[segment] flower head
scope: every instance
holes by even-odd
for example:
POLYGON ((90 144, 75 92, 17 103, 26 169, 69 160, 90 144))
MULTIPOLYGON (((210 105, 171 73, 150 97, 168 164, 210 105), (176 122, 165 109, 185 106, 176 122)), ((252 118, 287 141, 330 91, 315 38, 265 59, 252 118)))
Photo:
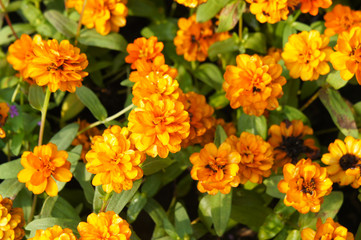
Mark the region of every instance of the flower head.
POLYGON ((268 133, 269 137, 268 141, 274 149, 274 153, 275 163, 274 168, 283 167, 287 163, 291 163, 296 164, 301 157, 305 155, 309 158, 314 158, 318 156, 319 150, 315 145, 315 141, 311 138, 305 138, 305 137, 313 134, 313 129, 303 124, 302 120, 294 120, 291 122, 287 120, 278 125, 273 125, 269 128, 268 133))
POLYGON ((284 179, 279 182, 278 187, 279 191, 286 194, 284 201, 285 205, 293 207, 303 214, 310 212, 318 212, 323 201, 323 197, 331 192, 333 184, 330 178, 328 178, 326 168, 320 167, 319 163, 314 163, 309 159, 301 159, 296 165, 289 163, 284 166, 283 171, 284 179))
POLYGON ((128 125, 129 129, 132 133, 130 137, 135 144, 136 148, 141 151, 145 151, 150 156, 155 157, 158 155, 162 158, 166 158, 170 152, 174 153, 180 151, 181 147, 180 145, 183 139, 185 139, 189 134, 190 128, 188 112, 184 110, 184 106, 180 101, 176 101, 166 98, 164 99, 160 96, 155 94, 145 101, 141 101, 141 105, 137 108, 131 111, 128 118, 129 122, 128 125))
POLYGON ((145 160, 145 154, 135 149, 129 138, 129 130, 115 125, 105 130, 102 136, 95 136, 92 140, 91 150, 85 156, 87 161, 86 168, 90 173, 96 174, 91 183, 96 186, 101 185, 105 192, 109 193, 113 190, 119 194, 122 190, 127 190, 131 189, 135 180, 139 179, 143 176, 143 172, 139 165, 145 160))
POLYGON ((272 24, 278 22, 282 20, 286 20, 288 16, 289 12, 288 5, 288 1, 286 0, 245 0, 252 5, 250 5, 250 10, 252 14, 256 15, 257 20, 262 23, 263 23, 267 22, 272 24))
POLYGON ((83 78, 87 76, 89 73, 82 71, 87 67, 88 63, 86 55, 84 53, 80 54, 80 49, 70 44, 68 40, 64 40, 59 43, 56 39, 45 41, 41 44, 35 44, 33 47, 34 56, 28 66, 28 71, 29 77, 33 79, 39 86, 48 86, 50 91, 54 92, 58 90, 64 91, 75 92, 76 88, 81 86, 83 78))
POLYGON ((8 114, 10 109, 8 104, 4 102, 1 102, 0 105, 0 138, 5 138, 6 136, 6 134, 3 128, 2 127, 5 123, 8 117, 8 114))
MULTIPOLYGON (((128 14, 128 10, 126 6, 128 0, 87 0, 82 19, 82 23, 88 28, 95 28, 97 32, 102 35, 106 35, 111 32, 118 32, 120 27, 124 27, 126 24, 126 18, 128 14)), ((66 4, 68 8, 74 8, 80 13, 82 12, 84 0, 67 0, 66 4)))
POLYGON ((319 8, 323 8, 325 9, 331 6, 332 4, 332 0, 299 0, 301 4, 301 8, 300 9, 302 13, 308 13, 314 16, 315 16, 318 14, 319 10, 319 8))
POLYGON ((276 63, 277 63, 282 59, 281 55, 282 53, 282 49, 277 48, 273 47, 272 47, 268 49, 268 51, 267 55, 274 58, 276 63))
POLYGON ((231 107, 235 109, 241 106, 246 114, 259 116, 264 113, 265 109, 272 110, 276 109, 278 106, 278 99, 283 95, 282 86, 286 83, 286 79, 281 75, 282 71, 281 65, 275 63, 275 59, 269 56, 262 58, 257 55, 252 56, 245 54, 237 55, 236 62, 237 60, 237 66, 227 66, 226 71, 224 75, 225 81, 223 84, 223 88, 226 92, 226 96, 230 101, 231 107))
POLYGON ((19 172, 17 177, 18 177, 19 182, 26 183, 26 187, 35 194, 39 194, 45 192, 50 196, 56 196, 58 193, 58 188, 56 183, 53 178, 61 182, 68 182, 72 179, 72 174, 70 170, 71 163, 67 160, 69 154, 65 151, 58 151, 56 145, 52 143, 47 143, 49 144, 35 147, 33 152, 25 151, 22 155, 21 159, 21 163, 24 169, 19 172))
POLYGON ((203 3, 207 2, 207 0, 174 0, 178 3, 183 5, 187 7, 194 8, 198 6, 203 3))
POLYGON ((23 210, 20 208, 13 208, 13 201, 8 198, 3 198, 0 194, 0 239, 4 239, 5 240, 9 239, 14 240, 20 240, 24 238, 25 232, 23 228, 25 224, 24 215, 23 210))
POLYGON ((224 194, 230 193, 231 187, 237 187, 239 184, 239 177, 237 177, 237 173, 239 169, 238 165, 241 159, 240 155, 236 151, 232 149, 231 145, 227 143, 222 143, 218 149, 214 143, 209 143, 198 153, 193 153, 190 158, 190 160, 193 165, 191 172, 191 177, 195 180, 199 180, 197 187, 199 191, 203 193, 206 192, 213 195, 218 193, 218 191, 224 194))
POLYGON ((327 171, 332 181, 340 184, 341 185, 350 185, 355 188, 359 187, 361 183, 360 177, 361 155, 361 140, 355 139, 351 136, 347 136, 343 141, 336 138, 335 142, 330 144, 328 148, 329 153, 323 154, 321 161, 327 165, 327 171))
POLYGON ((291 77, 294 78, 300 78, 304 81, 308 81, 317 80, 319 77, 319 75, 324 75, 330 72, 330 68, 328 63, 330 56, 333 51, 328 45, 329 41, 329 38, 321 34, 315 30, 309 31, 311 32, 304 31, 300 33, 291 35, 286 43, 282 57, 288 70, 291 77))
POLYGON ((77 228, 80 235, 79 240, 92 240, 96 239, 109 240, 126 240, 130 239, 131 231, 128 223, 111 210, 107 212, 100 212, 99 214, 91 213, 87 218, 87 222, 80 222, 77 228))
POLYGON ((345 227, 336 222, 334 222, 332 218, 327 218, 324 224, 321 219, 322 218, 318 218, 316 227, 318 227, 316 231, 310 228, 306 228, 302 230, 301 235, 302 240, 320 240, 318 239, 327 240, 331 240, 335 239, 340 240, 354 240, 354 237, 352 233, 348 231, 345 227))
POLYGON ((34 237, 29 239, 30 240, 77 240, 76 236, 74 235, 72 230, 68 228, 63 229, 59 226, 57 225, 52 226, 54 227, 50 227, 45 230, 37 230, 35 235, 34 237))

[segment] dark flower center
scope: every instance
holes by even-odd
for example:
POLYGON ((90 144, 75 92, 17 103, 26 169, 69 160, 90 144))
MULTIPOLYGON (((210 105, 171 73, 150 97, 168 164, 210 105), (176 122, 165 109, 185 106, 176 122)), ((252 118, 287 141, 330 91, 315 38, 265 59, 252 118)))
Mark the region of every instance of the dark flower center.
POLYGON ((283 151, 286 152, 287 156, 291 158, 292 159, 292 163, 295 164, 298 162, 298 158, 300 154, 305 153, 312 153, 313 151, 312 149, 307 146, 304 145, 304 140, 299 136, 295 137, 295 136, 288 137, 282 136, 282 142, 280 146, 279 146, 275 148, 283 151))
POLYGON ((314 179, 310 179, 312 180, 309 182, 304 181, 302 185, 302 187, 301 191, 304 193, 308 193, 312 195, 315 189, 316 189, 316 185, 314 179))
POLYGON ((350 168, 355 168, 360 159, 354 155, 349 153, 342 156, 339 161, 339 164, 344 171, 345 171, 350 168))

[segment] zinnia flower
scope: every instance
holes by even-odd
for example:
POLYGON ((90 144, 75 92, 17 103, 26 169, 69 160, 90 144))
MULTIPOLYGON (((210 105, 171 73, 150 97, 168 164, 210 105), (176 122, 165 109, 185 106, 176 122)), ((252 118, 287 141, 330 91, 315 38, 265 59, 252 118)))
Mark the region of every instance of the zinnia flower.
POLYGON ((319 150, 315 145, 315 141, 311 138, 304 138, 313 134, 313 129, 303 124, 302 120, 293 120, 292 122, 285 120, 279 125, 273 125, 269 128, 268 133, 269 137, 268 141, 274 149, 274 153, 275 163, 274 168, 283 167, 287 163, 296 164, 300 158, 301 158, 305 155, 309 158, 314 158, 318 156, 319 150))
POLYGON ((340 4, 337 4, 333 9, 333 10, 329 12, 324 15, 326 31, 325 29, 325 35, 328 36, 332 36, 336 34, 339 34, 345 31, 349 31, 352 27, 361 25, 361 11, 357 11, 351 10, 352 9, 348 6, 344 6, 340 4))
POLYGON ((268 49, 268 51, 267 55, 274 58, 276 63, 277 63, 282 59, 281 55, 282 53, 282 49, 277 48, 273 47, 272 47, 268 49))
POLYGON ((321 161, 327 165, 327 171, 332 181, 340 184, 341 185, 350 185, 355 188, 359 187, 361 183, 360 177, 361 155, 361 140, 355 139, 351 136, 347 136, 343 141, 336 138, 335 142, 330 144, 328 148, 329 153, 323 154, 321 161))
POLYGON ((289 12, 288 5, 288 1, 286 0, 245 0, 252 5, 250 5, 250 10, 252 14, 256 15, 257 20, 262 23, 263 23, 267 22, 272 24, 278 22, 282 20, 287 20, 287 19, 289 12))
POLYGON ((277 64, 274 58, 267 56, 262 58, 257 55, 252 56, 245 54, 237 55, 236 62, 237 60, 237 66, 227 66, 226 71, 224 75, 225 81, 223 84, 223 88, 226 92, 226 96, 230 101, 231 107, 235 109, 241 106, 246 114, 259 116, 264 113, 265 109, 272 110, 276 109, 279 105, 277 99, 283 95, 282 86, 286 83, 286 79, 281 75, 282 71, 281 65, 277 64))
POLYGON ((23 228, 25 224, 24 215, 23 210, 20 208, 13 208, 13 201, 8 198, 3 198, 0 194, 0 239, 5 240, 21 240, 25 236, 25 232, 23 228))
POLYGON ((150 156, 155 157, 158 155, 162 158, 166 158, 170 152, 174 153, 180 151, 181 147, 180 145, 183 139, 185 139, 189 134, 190 128, 188 112, 184 110, 184 106, 181 102, 168 99, 163 99, 158 95, 153 94, 148 100, 142 101, 140 107, 131 111, 128 118, 129 122, 128 125, 129 129, 132 133, 131 138, 138 150, 145 151, 150 156))
POLYGON ((47 145, 37 146, 34 148, 34 152, 26 151, 22 154, 21 163, 24 169, 20 171, 17 175, 19 182, 26 183, 26 187, 35 194, 39 194, 45 192, 50 196, 56 196, 58 193, 58 188, 56 183, 53 178, 61 182, 68 182, 72 179, 72 174, 70 170, 71 163, 67 160, 69 154, 65 151, 58 151, 56 145, 52 143, 48 143, 47 145))
POLYGON ((108 240, 126 240, 130 239, 131 231, 128 223, 111 210, 107 212, 100 212, 99 214, 91 213, 87 218, 87 222, 80 222, 77 228, 80 235, 79 240, 93 240, 97 239, 108 240))
POLYGON ((225 194, 229 193, 232 187, 237 187, 239 184, 239 178, 237 177, 237 173, 239 169, 238 165, 241 159, 240 155, 236 151, 232 149, 231 145, 227 143, 222 143, 218 149, 214 143, 209 143, 198 153, 193 153, 190 158, 190 160, 193 165, 191 172, 191 176, 194 180, 198 180, 197 188, 202 193, 206 192, 212 195, 217 194, 219 190, 221 193, 225 194))
POLYGON ((293 207, 303 214, 310 212, 318 212, 323 201, 323 197, 331 192, 333 183, 329 177, 328 179, 326 168, 320 167, 319 163, 314 163, 309 159, 301 159, 296 165, 289 163, 284 166, 283 171, 284 179, 279 182, 278 187, 279 191, 286 194, 284 201, 285 205, 293 207))
POLYGON ((127 48, 127 52, 130 54, 125 58, 126 63, 132 63, 131 67, 132 69, 136 69, 136 65, 137 61, 145 60, 147 62, 152 63, 155 59, 155 58, 159 56, 163 56, 164 55, 160 52, 163 50, 164 46, 163 42, 158 42, 158 41, 157 37, 153 36, 148 39, 144 38, 145 37, 138 38, 132 43, 128 44, 127 48))
POLYGON ((273 156, 273 150, 270 144, 262 139, 262 137, 246 132, 242 132, 241 136, 238 138, 234 135, 227 138, 226 141, 227 143, 231 144, 232 148, 236 150, 241 156, 241 160, 239 164, 239 170, 238 175, 240 178, 240 183, 245 184, 248 180, 254 183, 262 183, 264 177, 269 177, 271 173, 271 169, 274 161, 273 156))
POLYGON ((330 56, 333 51, 329 46, 328 48, 329 39, 327 36, 321 35, 317 30, 311 30, 310 32, 304 31, 300 33, 296 34, 292 34, 289 38, 284 48, 284 52, 282 53, 282 57, 288 70, 289 70, 289 75, 293 78, 300 78, 304 81, 308 81, 317 80, 319 77, 319 75, 324 75, 330 72, 330 68, 327 62, 330 60, 330 56))
POLYGON ((50 227, 45 230, 37 230, 35 235, 34 237, 29 239, 30 240, 77 240, 76 236, 74 235, 72 230, 68 228, 63 229, 59 226, 57 225, 52 226, 54 227, 50 227))
POLYGON ((70 44, 68 40, 64 40, 59 43, 56 39, 46 41, 41 44, 35 44, 33 47, 34 56, 28 66, 28 71, 29 77, 33 79, 39 86, 48 86, 50 91, 54 92, 58 90, 64 91, 75 92, 76 87, 81 87, 83 78, 87 76, 89 73, 82 71, 87 67, 88 63, 86 55, 84 53, 80 54, 80 49, 70 44))
POLYGON ((175 0, 177 3, 182 4, 187 7, 194 8, 198 6, 203 3, 207 2, 207 0, 175 0))
POLYGON ((8 117, 8 114, 10 109, 7 103, 3 102, 1 102, 0 105, 0 138, 4 138, 6 137, 6 133, 4 129, 2 127, 5 123, 8 117))
POLYGON ((319 10, 319 8, 323 8, 325 9, 331 6, 332 4, 332 0, 299 0, 301 4, 301 8, 300 9, 302 13, 308 13, 314 16, 315 16, 318 14, 319 10))
POLYGON ((334 222, 332 218, 327 218, 327 220, 323 224, 321 218, 318 218, 316 227, 318 227, 316 231, 310 228, 306 228, 302 230, 301 235, 302 240, 331 240, 335 239, 340 240, 354 240, 354 237, 352 233, 348 231, 345 227, 336 222, 334 222))
MULTIPOLYGON (((95 28, 97 32, 102 35, 106 35, 110 32, 118 32, 120 27, 124 27, 126 24, 126 18, 128 14, 128 10, 126 6, 128 0, 87 0, 82 19, 82 23, 88 28, 95 28)), ((67 0, 66 4, 68 8, 74 8, 80 13, 82 12, 84 0, 67 0)))
POLYGON ((122 190, 130 190, 133 185, 133 181, 139 179, 143 176, 143 172, 139 165, 145 160, 145 154, 136 150, 131 142, 129 138, 129 130, 115 125, 105 130, 102 136, 95 136, 92 140, 91 150, 86 155, 86 161, 87 159, 86 169, 91 173, 96 174, 92 181, 93 186, 102 185, 103 190, 108 193, 109 193, 113 190, 119 194, 122 190))
POLYGON ((361 27, 354 27, 348 32, 343 32, 338 36, 337 45, 333 48, 335 48, 336 52, 332 53, 330 57, 332 65, 335 69, 340 71, 341 78, 344 80, 348 80, 352 78, 356 73, 356 79, 361 86, 361 64, 360 66, 361 58, 361 27))

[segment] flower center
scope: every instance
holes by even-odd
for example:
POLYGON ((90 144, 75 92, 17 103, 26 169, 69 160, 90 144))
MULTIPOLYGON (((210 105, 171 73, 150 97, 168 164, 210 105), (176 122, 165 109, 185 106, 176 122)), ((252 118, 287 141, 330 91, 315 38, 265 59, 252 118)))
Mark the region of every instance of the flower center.
POLYGON ((288 137, 282 136, 282 142, 280 146, 279 146, 275 148, 283 151, 286 152, 287 156, 292 159, 292 163, 295 164, 298 162, 298 157, 303 153, 312 153, 313 151, 312 149, 307 146, 304 145, 304 140, 299 136, 294 136, 288 137))
POLYGON ((309 194, 313 195, 314 190, 316 189, 316 185, 314 179, 313 180, 312 178, 310 182, 306 182, 304 179, 302 186, 301 192, 305 193, 309 193, 309 194))
POLYGON ((339 161, 339 164, 344 171, 345 171, 350 168, 352 169, 356 167, 358 162, 360 161, 360 158, 359 158, 354 155, 349 153, 342 156, 339 161))
POLYGON ((226 160, 222 158, 216 158, 216 160, 213 159, 204 167, 211 170, 214 172, 216 172, 223 169, 224 168, 226 164, 226 160))

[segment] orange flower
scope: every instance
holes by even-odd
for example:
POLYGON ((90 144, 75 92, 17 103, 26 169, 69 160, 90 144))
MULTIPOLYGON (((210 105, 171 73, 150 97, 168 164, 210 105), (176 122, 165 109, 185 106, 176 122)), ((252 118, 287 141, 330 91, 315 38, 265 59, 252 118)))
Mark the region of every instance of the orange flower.
POLYGON ((282 71, 282 66, 276 63, 274 58, 267 56, 262 58, 257 55, 252 56, 245 54, 237 55, 236 62, 237 60, 237 66, 227 66, 226 71, 224 75, 225 81, 223 84, 223 88, 226 92, 226 96, 230 101, 231 107, 235 109, 241 106, 246 114, 259 116, 264 113, 265 109, 272 110, 276 109, 278 107, 278 103, 277 99, 283 95, 282 86, 286 83, 286 79, 281 75, 282 71))
POLYGON ((207 2, 207 0, 175 0, 177 3, 182 4, 187 7, 194 8, 198 6, 203 3, 207 2))
MULTIPOLYGON (((128 0, 87 0, 86 6, 83 13, 82 22, 87 28, 95 28, 97 32, 102 35, 106 35, 110 32, 118 32, 120 27, 124 27, 126 24, 126 18, 128 14, 128 10, 126 6, 128 0)), ((68 8, 75 8, 80 14, 82 11, 84 0, 67 0, 66 4, 68 8)))
POLYGON ((211 20, 201 23, 196 22, 196 16, 195 14, 187 19, 185 18, 179 18, 178 23, 179 30, 177 31, 177 35, 174 39, 174 43, 176 47, 176 51, 178 55, 184 55, 184 59, 188 61, 205 61, 208 56, 208 50, 210 46, 216 41, 216 35, 213 30, 214 26, 211 20))
POLYGON ((302 240, 330 240, 334 239, 341 240, 354 240, 354 235, 350 232, 348 232, 347 228, 343 227, 343 226, 336 222, 334 222, 332 218, 327 218, 326 222, 324 223, 323 224, 321 218, 318 218, 316 228, 317 226, 317 231, 314 231, 314 230, 310 228, 306 228, 302 230, 301 235, 302 240))
POLYGON ((20 208, 13 208, 13 201, 8 198, 3 198, 0 194, 0 239, 8 240, 21 240, 25 236, 25 232, 23 228, 25 224, 24 215, 23 210, 20 208))
POLYGON ((155 157, 158 155, 162 158, 166 158, 170 152, 174 153, 180 151, 181 147, 180 145, 183 139, 184 139, 189 135, 190 127, 188 113, 184 110, 184 106, 181 102, 168 99, 163 99, 159 96, 154 94, 146 101, 141 101, 140 107, 131 111, 128 118, 129 122, 128 125, 129 129, 132 133, 130 137, 135 144, 136 148, 141 151, 145 151, 150 156, 155 157))
POLYGON ((126 63, 132 63, 131 67, 132 69, 136 69, 136 65, 138 61, 145 60, 146 62, 151 63, 155 60, 155 58, 159 56, 163 56, 164 55, 160 52, 163 50, 164 46, 163 42, 158 42, 158 38, 153 36, 148 39, 144 38, 145 37, 138 38, 132 43, 128 44, 127 48, 127 52, 130 54, 125 58, 126 63))
POLYGON ((315 16, 318 14, 319 10, 319 8, 325 8, 325 9, 331 6, 332 4, 332 0, 299 0, 301 4, 301 8, 300 9, 302 13, 308 13, 314 16, 315 16))
POLYGON ((281 55, 282 53, 282 49, 277 48, 273 47, 272 47, 268 49, 268 51, 267 55, 274 58, 276 63, 277 63, 282 59, 281 55))
POLYGON ((72 174, 69 169, 71 164, 68 160, 67 162, 68 154, 66 151, 58 151, 56 145, 52 143, 48 143, 47 145, 38 146, 34 148, 34 152, 25 151, 22 155, 21 160, 21 164, 25 168, 18 173, 18 178, 19 182, 26 183, 26 187, 35 194, 39 194, 45 192, 50 196, 56 196, 58 193, 58 188, 56 183, 53 178, 61 182, 68 182, 72 179, 72 174))
POLYGON ((339 34, 345 31, 349 31, 352 27, 357 26, 361 26, 361 11, 357 11, 351 10, 349 6, 344 6, 340 4, 337 4, 333 9, 333 10, 325 14, 324 18, 325 20, 325 28, 326 26, 325 35, 328 36, 332 36, 336 34, 339 34))
MULTIPOLYGON (((81 134, 76 137, 72 142, 71 145, 73 146, 82 145, 82 150, 80 158, 82 159, 85 164, 86 162, 85 156, 91 147, 91 141, 94 136, 99 135, 101 134, 100 130, 96 127, 94 127, 87 130, 81 134)), ((86 120, 78 120, 79 127, 79 131, 80 131, 86 128, 90 125, 86 120)))
POLYGON ((288 70, 289 70, 289 75, 293 78, 300 78, 304 81, 308 81, 317 80, 319 77, 319 75, 324 75, 330 72, 330 68, 328 63, 330 56, 333 51, 328 45, 329 41, 329 38, 321 34, 315 30, 309 31, 311 32, 304 31, 300 33, 291 35, 286 43, 282 57, 288 70))
POLYGON ((250 10, 252 14, 256 15, 257 20, 262 23, 263 23, 267 22, 272 24, 278 22, 282 20, 287 20, 287 19, 289 12, 288 5, 288 1, 286 0, 245 0, 252 5, 250 5, 250 10))
POLYGON ((359 188, 361 181, 360 177, 361 155, 361 140, 355 139, 351 136, 347 136, 343 141, 336 138, 335 142, 330 144, 328 148, 329 153, 323 154, 321 161, 327 165, 327 171, 330 176, 331 180, 340 184, 341 185, 350 185, 355 188, 359 188))
POLYGON ((4 129, 2 127, 5 123, 8 117, 8 114, 10 109, 7 103, 3 102, 1 102, 0 105, 0 138, 4 138, 6 137, 6 133, 4 129))
POLYGON ((291 123, 289 120, 285 120, 279 125, 273 125, 269 128, 268 133, 269 137, 268 141, 274 149, 274 156, 275 160, 274 169, 277 169, 278 167, 282 167, 287 163, 296 164, 301 157, 305 155, 309 158, 316 158, 319 153, 319 149, 315 145, 315 141, 311 138, 304 139, 305 137, 313 134, 313 129, 303 124, 302 120, 293 120, 291 123))
POLYGON ((335 47, 336 52, 332 53, 330 58, 332 64, 335 69, 340 71, 341 78, 344 80, 348 80, 352 78, 356 73, 356 79, 361 86, 361 64, 360 66, 361 58, 361 27, 354 27, 348 32, 342 32, 338 37, 337 44, 335 47))
POLYGON ((239 138, 233 135, 227 138, 226 141, 228 143, 241 155, 241 160, 239 164, 239 170, 238 175, 240 179, 240 183, 245 184, 248 180, 254 183, 262 183, 264 177, 269 177, 271 173, 271 168, 273 164, 273 150, 269 143, 263 140, 260 136, 256 135, 247 132, 243 132, 239 138))
POLYGON ((84 53, 80 54, 80 49, 70 44, 68 40, 62 40, 59 45, 57 40, 53 39, 46 42, 45 41, 41 44, 36 44, 33 48, 34 56, 29 64, 28 69, 29 78, 30 77, 40 86, 48 85, 50 91, 54 92, 58 90, 64 91, 75 92, 76 88, 81 86, 83 78, 87 76, 89 73, 82 71, 87 67, 88 63, 86 55, 84 53))
POLYGON ((284 166, 283 171, 284 179, 279 182, 278 187, 279 191, 286 194, 284 201, 285 205, 293 207, 303 214, 310 212, 318 212, 323 201, 323 197, 331 192, 333 184, 330 178, 328 178, 326 168, 320 167, 319 163, 314 163, 309 159, 301 159, 296 165, 289 163, 284 166))
POLYGON ((143 171, 139 166, 145 159, 145 154, 136 150, 131 142, 129 138, 129 130, 115 125, 105 130, 102 136, 95 136, 92 140, 92 146, 90 151, 86 155, 87 164, 86 165, 86 169, 91 173, 96 174, 92 181, 93 186, 97 186, 102 185, 103 190, 108 193, 114 190, 115 192, 119 193, 124 190, 131 190, 134 181, 143 177, 143 171))
POLYGON ((237 177, 237 173, 239 169, 238 165, 241 159, 240 155, 236 151, 232 150, 231 145, 227 143, 222 143, 218 149, 214 143, 209 143, 198 153, 193 153, 190 158, 190 160, 193 165, 191 172, 191 177, 195 180, 199 181, 197 185, 198 190, 203 193, 206 192, 209 194, 214 195, 219 191, 224 194, 230 193, 231 187, 237 187, 239 184, 239 178, 237 177))
POLYGON ((93 240, 97 239, 108 240, 126 240, 130 239, 131 231, 128 223, 111 210, 107 212, 100 212, 99 214, 91 213, 87 218, 87 222, 80 222, 77 228, 80 235, 79 240, 93 240))
POLYGON ((72 230, 68 228, 63 229, 59 226, 57 225, 52 226, 54 227, 50 227, 45 230, 37 230, 35 235, 34 237, 29 239, 30 240, 77 240, 76 236, 74 235, 72 230))

